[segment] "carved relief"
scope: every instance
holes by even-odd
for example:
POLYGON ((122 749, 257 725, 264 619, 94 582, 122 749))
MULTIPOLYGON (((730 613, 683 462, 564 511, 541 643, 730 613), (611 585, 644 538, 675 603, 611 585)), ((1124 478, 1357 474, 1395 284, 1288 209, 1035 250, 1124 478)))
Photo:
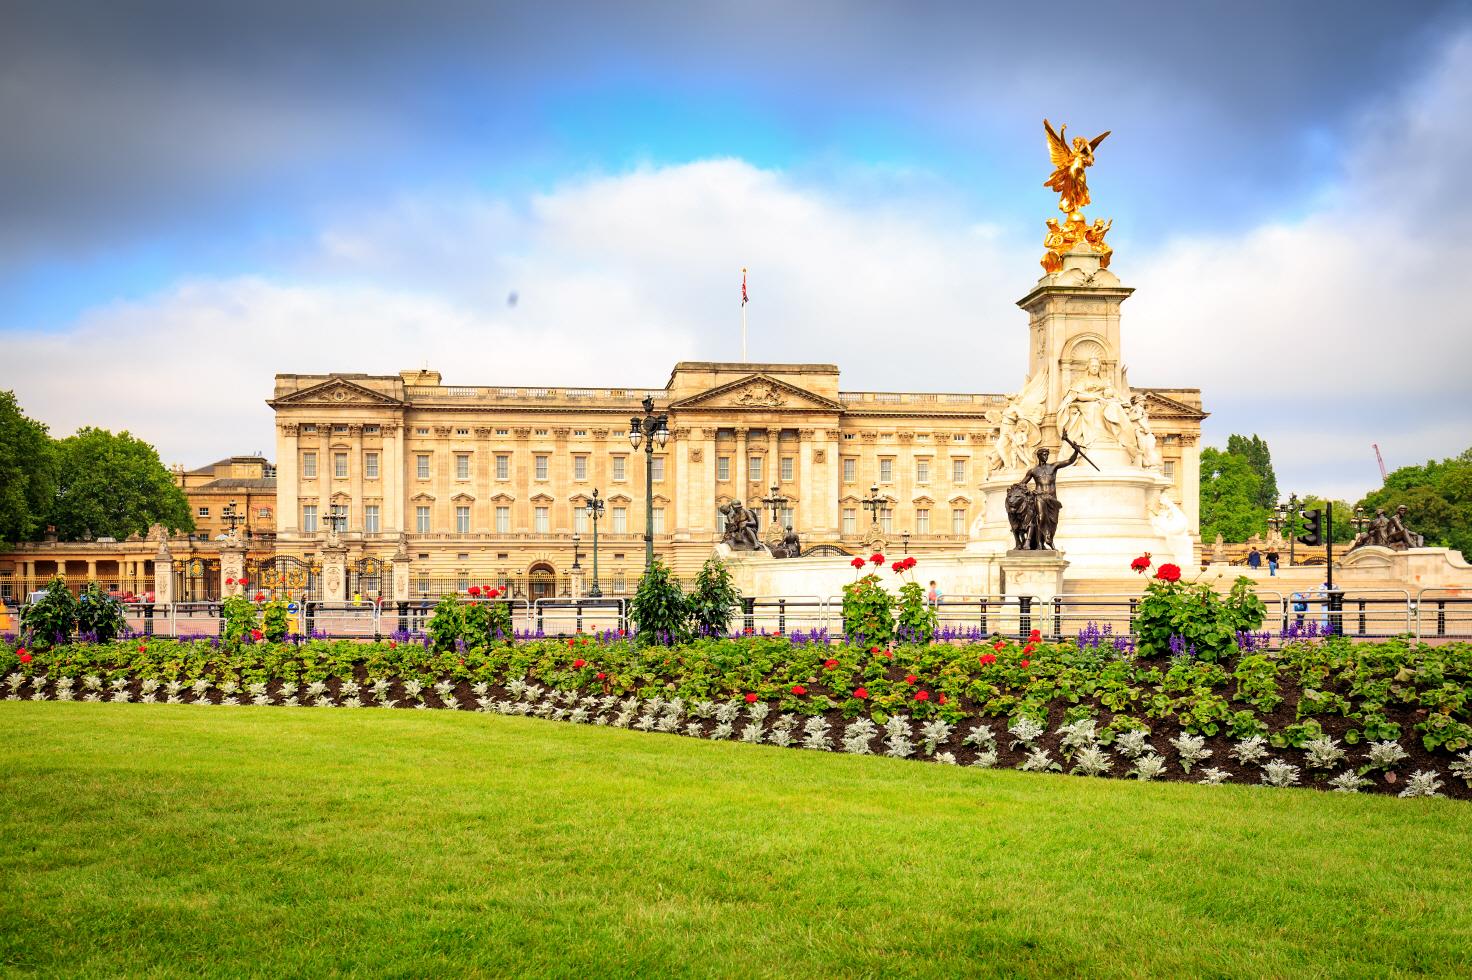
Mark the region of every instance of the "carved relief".
POLYGON ((570 435, 572 431, 570 427, 557 427, 552 430, 553 435, 558 439, 566 439, 570 435))
POLYGON ((526 439, 531 436, 532 430, 530 427, 516 427, 511 430, 516 439, 526 439))
POLYGON ((703 460, 703 450, 699 447, 691 447, 689 459, 690 457, 691 462, 698 463, 703 460))
POLYGON ((474 433, 477 438, 485 439, 490 437, 492 433, 492 429, 488 427, 474 427, 474 433))
POLYGON ((297 423, 280 423, 278 427, 282 435, 287 438, 297 438, 299 427, 297 423))
POLYGON ((813 461, 816 463, 824 463, 826 458, 826 452, 822 449, 815 449, 813 452, 813 461))
POLYGON ((737 394, 732 403, 736 405, 763 407, 779 407, 787 404, 787 397, 777 386, 769 382, 759 382, 748 385, 737 394))
POLYGON ((451 426, 435 425, 433 429, 435 436, 439 438, 448 438, 452 432, 451 426))

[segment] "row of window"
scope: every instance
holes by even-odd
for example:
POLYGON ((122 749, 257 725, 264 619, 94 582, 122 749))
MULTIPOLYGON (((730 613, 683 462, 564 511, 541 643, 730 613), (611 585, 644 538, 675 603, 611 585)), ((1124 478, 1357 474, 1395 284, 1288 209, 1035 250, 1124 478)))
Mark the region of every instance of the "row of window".
MULTIPOLYGON (((258 519, 270 519, 272 511, 270 507, 262 507, 258 509, 258 519)), ((206 518, 210 517, 210 507, 206 506, 199 506, 197 509, 197 516, 201 518, 206 518)))
MULTIPOLYGON (((363 453, 363 475, 365 479, 380 479, 380 454, 374 450, 363 453)), ((303 479, 316 479, 319 472, 317 452, 306 450, 301 457, 301 475, 303 479)), ((349 460, 347 452, 334 452, 332 460, 333 478, 346 480, 349 475, 349 460)), ((454 460, 454 479, 471 480, 471 454, 456 454, 454 460)), ((511 479, 511 455, 498 453, 494 458, 495 479, 501 481, 511 479)), ((415 454, 415 477, 420 480, 431 479, 432 456, 428 454, 415 454)), ((549 480, 550 456, 539 454, 533 457, 534 480, 541 481, 549 480)), ((627 456, 611 456, 611 480, 620 483, 627 478, 627 456)), ((585 482, 588 478, 588 455, 573 456, 573 480, 585 482)), ((665 457, 655 456, 651 462, 654 482, 663 482, 665 478, 665 457)), ((785 478, 790 479, 790 466, 784 465, 785 478)))
MULTIPOLYGON (((377 533, 381 531, 381 505, 364 505, 363 510, 363 533, 377 533)), ((494 529, 496 533, 508 533, 512 531, 510 505, 497 505, 494 510, 494 529)), ((628 529, 628 508, 624 506, 609 507, 611 530, 615 533, 626 533, 628 529)), ((415 533, 428 533, 432 531, 432 512, 430 506, 420 505, 415 508, 415 533)), ((550 506, 538 506, 533 509, 533 530, 537 533, 550 533, 550 506)), ((317 505, 304 505, 302 509, 302 532, 314 533, 318 530, 319 510, 317 505)), ((455 533, 471 533, 471 508, 467 505, 456 505, 455 510, 455 533)), ((585 508, 573 508, 574 531, 580 534, 588 532, 589 518, 585 508)), ((348 510, 346 505, 332 505, 331 511, 341 530, 348 527, 348 510)), ((657 506, 653 511, 653 533, 663 535, 665 526, 665 510, 657 506)))
MULTIPOLYGON (((363 532, 380 533, 380 505, 365 505, 363 509, 363 532)), ((849 507, 841 510, 842 533, 846 538, 858 535, 858 509, 849 507)), ((494 531, 502 534, 511 532, 511 506, 499 505, 494 508, 494 531)), ((453 531, 463 534, 471 533, 471 508, 467 505, 456 505, 453 531)), ((432 507, 420 505, 415 508, 415 533, 430 533, 432 529, 432 507)), ((628 508, 624 506, 610 507, 611 531, 625 534, 628 530, 628 508)), ((533 510, 533 532, 550 533, 550 506, 536 506, 533 510)), ((918 508, 915 512, 914 534, 925 535, 932 533, 931 508, 918 508)), ((968 510, 959 506, 951 511, 951 535, 967 534, 968 510)), ((302 532, 315 533, 318 529, 318 505, 304 505, 302 511, 302 532)), ((573 508, 574 532, 581 534, 589 533, 589 518, 585 508, 573 508)), ((885 507, 879 510, 878 518, 882 530, 887 533, 893 532, 893 508, 885 507)), ((347 505, 332 505, 331 512, 340 529, 349 526, 347 505)), ((665 509, 657 506, 653 511, 653 534, 665 534, 665 509)), ((778 521, 783 526, 793 526, 795 515, 794 508, 782 508, 778 521)), ((724 530, 724 517, 718 513, 718 530, 724 530)))

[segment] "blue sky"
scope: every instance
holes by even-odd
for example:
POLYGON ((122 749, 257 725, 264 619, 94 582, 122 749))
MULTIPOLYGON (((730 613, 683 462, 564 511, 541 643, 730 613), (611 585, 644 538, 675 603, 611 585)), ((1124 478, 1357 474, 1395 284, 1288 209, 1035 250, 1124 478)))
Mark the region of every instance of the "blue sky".
POLYGON ((1087 135, 1112 129, 1092 175, 1096 214, 1114 218, 1115 270, 1139 291, 1126 308, 1125 345, 1136 384, 1201 385, 1210 411, 1209 440, 1257 430, 1273 445, 1288 488, 1356 494, 1375 482, 1369 442, 1378 440, 1394 466, 1472 445, 1472 415, 1450 362, 1468 363, 1468 320, 1454 294, 1427 287, 1425 264, 1461 262, 1468 246, 1425 235, 1428 211, 1451 226, 1469 208, 1459 188, 1472 69, 1466 4, 994 5, 966 4, 405 4, 385 1, 335 4, 20 4, 0 39, 0 318, 0 383, 60 433, 87 422, 134 429, 186 464, 272 445, 267 397, 273 371, 394 370, 429 359, 457 383, 498 383, 557 362, 541 383, 660 383, 677 357, 730 357, 733 276, 752 266, 754 357, 834 360, 849 387, 1008 391, 1020 384, 1023 320, 1011 305, 1034 281, 1043 220, 1052 213, 1041 117, 1087 135), (1331 351, 1313 371, 1294 372, 1285 351, 1315 341, 1331 351), (138 397, 136 375, 171 371, 172 393, 138 397))

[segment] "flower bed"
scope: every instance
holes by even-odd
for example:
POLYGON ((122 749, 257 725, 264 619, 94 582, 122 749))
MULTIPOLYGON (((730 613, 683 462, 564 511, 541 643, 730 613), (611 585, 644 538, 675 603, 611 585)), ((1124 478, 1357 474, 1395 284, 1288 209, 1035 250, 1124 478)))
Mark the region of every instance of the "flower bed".
POLYGON ((1416 645, 1400 640, 1372 644, 1336 639, 1290 641, 1278 650, 1257 650, 1249 643, 1215 662, 1184 654, 1144 659, 1094 636, 1062 643, 992 639, 985 642, 875 645, 804 643, 781 637, 707 639, 666 647, 608 636, 436 648, 432 642, 188 642, 161 640, 61 644, 40 652, 0 644, 0 694, 7 698, 338 707, 455 708, 776 745, 1084 775, 1317 787, 1335 790, 1472 797, 1472 705, 1468 705, 1472 644, 1416 645))

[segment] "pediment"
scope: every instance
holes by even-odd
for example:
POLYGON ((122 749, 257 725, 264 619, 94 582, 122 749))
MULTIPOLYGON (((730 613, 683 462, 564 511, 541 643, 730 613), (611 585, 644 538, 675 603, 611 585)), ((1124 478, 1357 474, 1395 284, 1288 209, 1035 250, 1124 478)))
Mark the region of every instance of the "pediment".
POLYGON ((673 403, 669 407, 674 410, 701 408, 715 408, 758 411, 776 409, 804 411, 838 412, 843 409, 841 404, 777 378, 758 373, 746 376, 673 403))
POLYGON ((1178 418, 1204 420, 1208 414, 1192 406, 1151 389, 1135 389, 1145 395, 1148 415, 1151 419, 1178 418))
POLYGON ((391 406, 401 406, 403 402, 346 379, 332 378, 324 382, 267 402, 270 407, 340 405, 349 404, 391 406))

